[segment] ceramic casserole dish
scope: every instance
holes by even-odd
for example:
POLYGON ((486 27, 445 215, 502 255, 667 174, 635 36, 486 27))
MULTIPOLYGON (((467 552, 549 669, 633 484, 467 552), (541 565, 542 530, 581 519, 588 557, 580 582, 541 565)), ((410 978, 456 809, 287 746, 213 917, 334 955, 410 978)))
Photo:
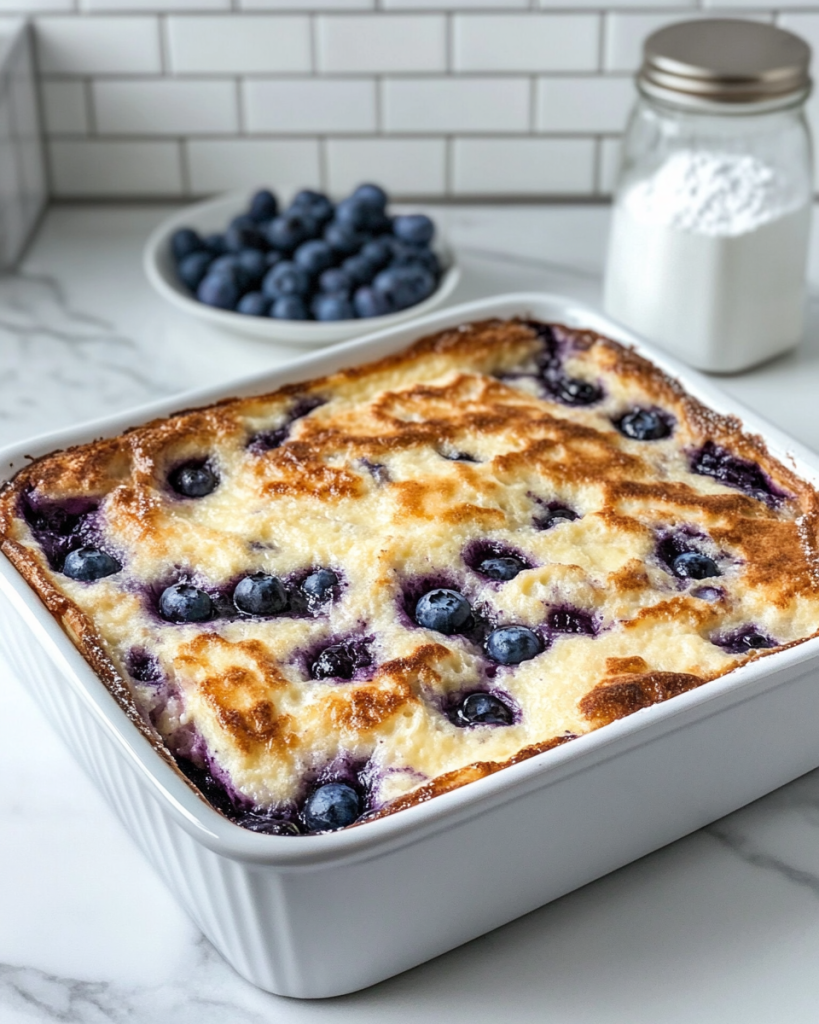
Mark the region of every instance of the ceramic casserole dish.
MULTIPOLYGON (((819 717, 819 639, 814 638, 747 663, 711 682, 442 795, 348 830, 300 837, 258 834, 239 827, 210 807, 140 732, 12 564, 0 556, 0 644, 6 658, 160 875, 202 931, 241 975, 267 991, 302 998, 334 996, 363 988, 447 951, 709 823, 819 765, 819 744, 814 723, 819 717)), ((726 397, 701 376, 658 354, 597 312, 570 299, 522 293, 470 303, 300 359, 279 370, 156 403, 133 412, 15 445, 0 452, 1 479, 8 480, 31 460, 52 451, 114 435, 135 424, 228 397, 255 395, 393 354, 421 337, 468 321, 517 317, 589 329, 636 348, 716 412, 741 415, 744 428, 762 436, 772 455, 815 486, 819 478, 819 458, 726 397)))

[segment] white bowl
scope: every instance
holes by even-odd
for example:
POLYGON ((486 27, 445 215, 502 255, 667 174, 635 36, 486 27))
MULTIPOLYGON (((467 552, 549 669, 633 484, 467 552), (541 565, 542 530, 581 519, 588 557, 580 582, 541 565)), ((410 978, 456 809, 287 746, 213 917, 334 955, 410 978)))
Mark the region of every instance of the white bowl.
POLYGON ((190 227, 202 234, 224 231, 232 218, 245 211, 249 198, 244 192, 225 195, 187 207, 162 221, 147 240, 143 256, 143 266, 149 282, 162 297, 181 310, 210 324, 245 336, 297 346, 311 347, 330 344, 397 325, 428 313, 440 306, 453 292, 460 278, 460 272, 447 248, 439 242, 435 250, 445 270, 437 289, 430 297, 414 306, 386 316, 330 322, 281 320, 265 317, 256 317, 210 307, 196 300, 178 279, 170 246, 171 235, 180 227, 190 227))

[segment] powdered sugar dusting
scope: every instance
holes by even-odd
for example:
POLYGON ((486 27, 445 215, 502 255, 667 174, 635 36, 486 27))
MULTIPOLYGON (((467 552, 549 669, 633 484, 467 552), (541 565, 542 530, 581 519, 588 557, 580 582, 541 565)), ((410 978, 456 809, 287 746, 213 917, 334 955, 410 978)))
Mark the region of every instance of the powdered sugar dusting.
POLYGON ((667 226, 683 231, 712 236, 733 236, 747 233, 798 208, 802 202, 792 185, 782 174, 753 155, 683 150, 676 153, 651 176, 634 185, 623 198, 624 205, 636 219, 644 223, 667 226))

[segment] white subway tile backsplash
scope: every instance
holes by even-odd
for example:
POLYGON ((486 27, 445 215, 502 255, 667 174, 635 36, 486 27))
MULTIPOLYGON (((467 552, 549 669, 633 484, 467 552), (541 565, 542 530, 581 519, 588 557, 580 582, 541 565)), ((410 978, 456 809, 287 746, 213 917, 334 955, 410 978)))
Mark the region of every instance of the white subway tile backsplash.
POLYGON ((79 197, 92 197, 177 195, 182 193, 182 181, 179 144, 175 142, 144 141, 55 140, 49 144, 49 154, 53 192, 58 198, 79 197))
POLYGON ((453 155, 453 191, 461 195, 583 195, 591 192, 594 176, 594 141, 584 139, 494 138, 478 139, 455 139, 453 155))
POLYGON ((247 130, 252 133, 313 133, 374 132, 376 128, 376 84, 374 80, 347 79, 339 80, 304 79, 284 79, 277 81, 262 81, 252 80, 245 83, 244 92, 247 130))
POLYGON ((537 129, 542 132, 580 133, 619 132, 624 129, 628 113, 637 95, 632 79, 603 76, 544 78, 539 80, 537 92, 537 129))
MULTIPOLYGON (((636 71, 642 62, 643 42, 651 34, 666 25, 681 21, 720 16, 721 12, 714 11, 709 13, 694 10, 679 9, 656 13, 609 13, 606 18, 604 67, 608 71, 636 71)), ((753 20, 770 20, 770 15, 736 11, 728 16, 747 18, 753 20)))
POLYGON ((440 195, 446 191, 446 141, 442 139, 399 139, 367 138, 363 139, 328 139, 326 145, 326 156, 328 179, 327 185, 332 194, 339 196, 347 193, 361 182, 371 180, 379 182, 392 194, 417 196, 440 195))
POLYGON ((249 15, 245 16, 170 16, 167 21, 167 30, 170 66, 174 73, 190 73, 239 74, 309 72, 312 66, 309 18, 300 16, 279 16, 249 15))
MULTIPOLYGON (((429 9, 466 10, 481 10, 486 9, 513 10, 531 7, 531 0, 381 0, 381 6, 386 9, 418 9, 425 10, 429 9)), ((562 6, 570 6, 570 2, 566 2, 562 6)))
POLYGON ((374 9, 376 5, 376 0, 235 0, 238 8, 244 10, 318 10, 322 11, 333 10, 351 10, 374 9))
POLYGON ((146 135, 225 134, 236 133, 239 127, 235 83, 228 81, 191 80, 167 80, 127 81, 104 80, 95 82, 92 91, 97 131, 101 134, 124 135, 131 134, 146 135))
POLYGON ((490 133, 523 132, 529 128, 530 106, 530 84, 527 78, 452 77, 448 78, 386 80, 383 84, 382 107, 385 129, 389 132, 429 133, 434 132, 490 133))
POLYGON ((154 17, 127 16, 115 17, 45 16, 37 18, 35 23, 39 69, 44 74, 74 74, 89 75, 101 73, 132 74, 148 74, 161 72, 161 62, 158 19, 154 17))
POLYGON ((593 14, 565 14, 545 15, 533 13, 527 14, 457 15, 453 20, 455 70, 484 72, 497 71, 592 71, 597 69, 599 48, 599 17, 593 14))
MULTIPOLYGON (((819 51, 819 13, 804 13, 786 12, 779 15, 777 24, 782 28, 795 33, 807 41, 814 50, 814 60, 817 60, 816 55, 819 51)), ((819 0, 813 5, 819 7, 819 0)))
POLYGON ((70 80, 43 80, 40 87, 43 114, 46 132, 50 135, 85 135, 88 130, 88 119, 86 101, 86 89, 84 83, 70 80))
POLYGON ((300 188, 321 188, 319 145, 317 140, 265 140, 231 139, 227 140, 192 140, 186 144, 191 187, 194 194, 207 194, 224 190, 269 187, 278 193, 287 195, 300 188))
POLYGON ((72 11, 75 5, 74 0, 0 0, 0 12, 4 13, 25 14, 32 14, 40 12, 65 12, 72 11))
POLYGON ((159 12, 231 10, 231 0, 79 0, 81 10, 92 13, 99 12, 119 12, 138 11, 159 12))
POLYGON ((408 15, 376 14, 318 17, 316 25, 318 71, 336 73, 363 72, 438 72, 446 70, 446 21, 442 15, 408 15))

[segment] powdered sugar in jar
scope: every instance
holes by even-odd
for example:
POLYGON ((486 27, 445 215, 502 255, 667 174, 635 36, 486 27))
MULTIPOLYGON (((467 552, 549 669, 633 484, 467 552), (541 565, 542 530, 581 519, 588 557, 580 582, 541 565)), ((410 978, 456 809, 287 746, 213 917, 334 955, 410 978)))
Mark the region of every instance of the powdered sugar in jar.
POLYGON ((652 35, 645 44, 646 59, 637 81, 641 94, 629 124, 614 209, 605 284, 605 309, 610 315, 696 367, 717 373, 745 369, 796 345, 804 332, 805 274, 811 215, 812 183, 811 145, 803 110, 810 87, 808 72, 810 50, 800 38, 767 25, 726 19, 708 20, 673 25, 652 35))

